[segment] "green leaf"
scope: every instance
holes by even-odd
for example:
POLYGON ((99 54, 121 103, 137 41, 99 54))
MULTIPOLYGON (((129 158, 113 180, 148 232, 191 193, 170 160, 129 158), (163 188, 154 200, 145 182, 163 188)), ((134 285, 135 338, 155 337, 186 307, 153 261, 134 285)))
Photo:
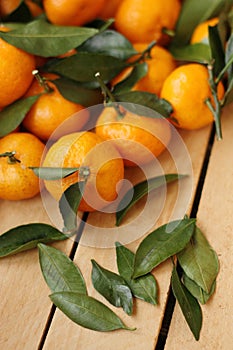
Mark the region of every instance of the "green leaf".
POLYGON ((75 292, 57 292, 50 295, 50 298, 55 305, 68 317, 73 321, 83 327, 97 331, 105 332, 115 330, 117 329, 134 330, 134 329, 127 327, 115 313, 105 305, 99 301, 89 296, 80 294, 75 292))
POLYGON ((6 135, 16 129, 21 123, 29 110, 39 97, 41 95, 34 95, 36 96, 32 96, 18 100, 10 105, 4 108, 0 113, 0 137, 2 137, 6 135))
POLYGON ((76 172, 80 169, 79 167, 73 168, 63 168, 45 167, 29 167, 35 174, 37 176, 42 179, 47 180, 56 180, 64 178, 76 172))
POLYGON ((206 304, 215 291, 216 287, 216 281, 214 281, 214 282, 209 293, 207 293, 199 286, 193 281, 185 274, 183 276, 183 282, 186 287, 193 296, 202 304, 206 304))
POLYGON ((217 255, 210 245, 199 228, 196 227, 190 242, 177 256, 180 264, 186 275, 202 288, 206 293, 210 293, 210 291, 218 273, 219 269, 219 265, 217 255))
POLYGON ((168 258, 176 254, 182 250, 187 245, 191 238, 194 231, 195 225, 195 219, 184 219, 182 220, 177 220, 161 226, 152 232, 147 236, 143 240, 140 244, 136 252, 134 267, 133 279, 146 274, 150 271, 168 258))
POLYGON ((114 86, 114 94, 119 94, 130 91, 137 82, 147 74, 148 70, 148 66, 146 62, 145 62, 135 65, 132 71, 126 78, 114 86))
MULTIPOLYGON (((148 107, 148 115, 145 114, 145 108, 143 109, 145 117, 146 116, 151 117, 169 117, 172 112, 172 108, 171 104, 167 101, 163 99, 161 99, 157 96, 155 94, 143 91, 128 91, 130 92, 125 92, 121 93, 113 94, 117 102, 127 102, 132 103, 132 107, 131 110, 134 114, 135 110, 135 104, 137 104, 136 109, 140 108, 139 107, 139 106, 143 106, 148 107), (151 109, 158 113, 156 116, 153 114, 152 116, 150 109, 151 109)), ((130 108, 128 104, 127 108, 130 108)))
POLYGON ((109 81, 122 71, 128 64, 120 59, 107 55, 98 54, 94 53, 81 52, 79 53, 63 59, 55 60, 47 66, 47 71, 59 74, 65 77, 76 81, 83 82, 87 82, 96 81, 95 74, 100 71, 101 78, 105 81, 109 81))
POLYGON ((181 282, 178 275, 176 268, 176 267, 173 268, 172 277, 172 288, 174 295, 178 302, 189 327, 193 334, 196 340, 199 340, 201 328, 202 326, 202 312, 200 306, 198 302, 181 282))
POLYGON ((217 25, 215 26, 210 26, 208 30, 209 30, 209 42, 211 50, 212 59, 214 60, 214 76, 216 76, 221 72, 225 65, 225 55, 221 40, 219 34, 218 30, 218 26, 217 25))
POLYGON ((43 19, 38 19, 28 23, 24 26, 14 30, 7 32, 0 32, 0 37, 4 40, 13 45, 23 50, 33 54, 45 57, 57 56, 65 53, 71 49, 76 47, 80 45, 89 38, 94 35, 98 32, 96 29, 84 27, 60 26, 55 25, 47 22, 43 19))
POLYGON ((60 78, 52 81, 55 84, 59 91, 63 96, 65 98, 73 102, 78 103, 86 107, 87 107, 99 104, 103 102, 103 96, 100 89, 98 88, 90 88, 83 86, 83 84, 77 82, 63 77, 60 78))
POLYGON ((194 43, 196 44, 186 45, 182 47, 176 46, 172 46, 170 50, 175 59, 178 60, 190 62, 194 62, 203 64, 207 64, 211 62, 211 53, 209 45, 202 43, 194 43))
POLYGON ((55 228, 47 224, 39 223, 34 223, 32 224, 22 225, 11 229, 0 236, 0 257, 3 257, 14 254, 37 247, 37 243, 47 243, 55 241, 59 241, 67 239, 68 237, 55 228))
POLYGON ((113 30, 106 30, 89 39, 80 46, 78 48, 78 52, 87 52, 98 53, 115 57, 121 59, 127 59, 133 55, 137 53, 130 42, 121 34, 113 30))
POLYGON ((134 262, 135 254, 117 241, 116 246, 117 262, 118 270, 121 276, 122 276, 129 286, 133 295, 138 298, 154 305, 157 304, 157 284, 155 279, 152 274, 148 274, 144 276, 137 278, 136 280, 132 279, 132 276, 134 268, 134 262))
POLYGON ((76 292, 82 294, 87 294, 85 282, 81 273, 77 266, 73 262, 69 257, 59 250, 49 246, 40 243, 38 244, 39 254, 39 259, 42 273, 47 284, 52 292, 67 291, 71 291, 76 292))
POLYGON ((132 313, 133 307, 133 300, 131 291, 128 285, 125 281, 124 278, 100 266, 96 261, 92 259, 92 274, 91 276, 93 285, 98 292, 103 296, 113 305, 117 307, 122 307, 125 312, 129 315, 133 314, 132 313))
POLYGON ((189 42, 194 29, 200 23, 212 17, 218 16, 224 8, 226 4, 226 0, 206 0, 201 2, 194 0, 185 0, 182 4, 180 15, 176 25, 175 36, 172 42, 172 46, 181 46, 185 45, 189 42))
POLYGON ((126 193, 119 203, 116 213, 116 224, 118 227, 121 223, 123 219, 128 212, 139 200, 147 194, 156 189, 166 184, 182 178, 186 175, 172 174, 165 174, 167 175, 157 176, 141 182, 137 184, 132 188, 126 192, 126 193), (124 208, 120 210, 119 208, 124 208), (124 204, 127 203, 126 205, 124 204))
POLYGON ((77 229, 77 211, 83 195, 84 189, 86 182, 84 181, 80 181, 68 187, 62 195, 59 201, 59 207, 64 223, 64 230, 69 232, 70 231, 71 233, 77 229))

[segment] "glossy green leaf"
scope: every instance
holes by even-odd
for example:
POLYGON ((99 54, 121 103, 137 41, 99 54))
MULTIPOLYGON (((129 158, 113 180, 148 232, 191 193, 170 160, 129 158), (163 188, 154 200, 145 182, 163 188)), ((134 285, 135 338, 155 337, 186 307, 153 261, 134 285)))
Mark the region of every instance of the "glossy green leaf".
POLYGON ((78 49, 79 52, 87 52, 98 53, 115 57, 121 59, 127 59, 136 53, 136 51, 130 42, 121 34, 113 30, 108 29, 96 35, 89 39, 81 45, 78 49))
POLYGON ((63 96, 65 98, 73 102, 81 104, 83 106, 87 107, 99 104, 103 102, 103 96, 100 89, 98 88, 89 88, 78 82, 63 77, 52 81, 55 84, 59 91, 63 96))
MULTIPOLYGON (((173 46, 181 46, 185 45, 189 42, 194 29, 199 23, 204 21, 212 17, 219 15, 224 8, 226 4, 226 0, 206 0, 201 2, 194 0, 185 0, 182 4, 181 11, 176 25, 175 36, 173 40, 173 46)), ((232 0, 228 1, 228 5, 232 4, 232 0)))
POLYGON ((38 19, 28 23, 24 26, 9 32, 0 32, 0 37, 9 43, 32 54, 47 57, 57 56, 65 53, 71 49, 76 47, 80 45, 89 38, 98 32, 95 28, 64 26, 58 26, 47 22, 43 19, 38 19))
POLYGON ((173 221, 167 224, 161 226, 152 232, 147 236, 143 240, 140 244, 136 252, 135 258, 133 278, 136 278, 146 274, 150 271, 168 258, 176 254, 182 250, 187 245, 191 238, 193 234, 195 227, 195 219, 190 219, 186 219, 173 221))
POLYGON ((134 329, 127 327, 115 313, 105 305, 99 301, 89 296, 73 292, 69 292, 57 292, 50 295, 50 298, 55 305, 68 317, 73 321, 83 327, 97 331, 105 332, 115 330, 117 329, 134 330, 134 329))
POLYGON ((177 256, 180 264, 186 275, 191 279, 198 285, 207 293, 209 293, 214 282, 217 276, 219 269, 219 265, 217 255, 208 242, 199 228, 195 228, 192 238, 189 243, 177 256))
POLYGON ((56 60, 52 62, 47 66, 47 70, 50 72, 56 73, 73 80, 81 82, 87 82, 96 81, 95 74, 99 71, 103 81, 109 81, 123 70, 128 64, 122 60, 112 56, 93 53, 82 52, 71 56, 64 59, 56 60))
POLYGON ((186 175, 172 174, 166 174, 164 175, 155 177, 141 182, 137 184, 132 188, 126 192, 126 193, 119 203, 118 208, 124 208, 120 210, 118 209, 117 208, 116 215, 116 224, 118 227, 121 223, 123 219, 128 212, 139 200, 147 194, 156 189, 166 184, 182 178, 186 175), (123 203, 127 203, 126 205, 123 203))
POLYGON ((66 189, 64 193, 62 195, 60 200, 59 201, 59 207, 64 223, 64 230, 65 232, 69 232, 72 234, 73 231, 76 231, 77 227, 77 211, 83 195, 85 185, 86 181, 82 181, 75 183, 66 189))
POLYGON ((196 340, 199 340, 201 328, 202 326, 202 312, 200 306, 198 302, 182 283, 179 278, 176 268, 176 267, 173 268, 172 277, 172 288, 174 295, 178 302, 180 307, 189 327, 193 334, 196 340))
POLYGON ((2 137, 6 135, 16 129, 21 123, 32 106, 36 101, 40 95, 34 95, 36 96, 32 96, 18 100, 10 105, 4 108, 0 113, 0 137, 2 137))
POLYGON ((56 180, 64 178, 72 174, 73 174, 79 170, 79 167, 73 168, 64 168, 46 167, 29 167, 35 174, 37 176, 42 179, 47 180, 56 180))
POLYGON ((185 286, 194 297, 202 304, 206 304, 207 302, 214 293, 216 288, 216 281, 214 281, 214 282, 209 293, 207 293, 199 286, 193 281, 185 274, 183 276, 183 282, 185 286))
POLYGON ((3 257, 14 254, 37 247, 37 243, 47 243, 55 241, 59 241, 67 239, 68 237, 55 228, 47 224, 39 223, 34 223, 32 224, 22 225, 11 229, 0 236, 0 257, 3 257))
POLYGON ((120 93, 118 94, 120 94, 131 90, 136 83, 147 74, 148 70, 148 66, 146 62, 145 62, 135 65, 131 73, 123 80, 114 86, 114 94, 120 93))
POLYGON ((38 244, 39 254, 39 260, 42 273, 47 284, 52 292, 71 291, 76 292, 82 294, 87 294, 85 282, 81 273, 79 269, 68 256, 67 257, 64 253, 57 249, 40 243, 38 244))
POLYGON ((133 300, 131 291, 128 285, 125 281, 124 278, 115 273, 108 270, 100 266, 96 261, 92 259, 92 274, 91 276, 93 285, 98 292, 103 296, 113 305, 117 307, 122 307, 125 312, 129 315, 133 314, 132 313, 133 307, 133 300))
POLYGON ((128 91, 130 92, 125 92, 121 93, 113 94, 117 102, 127 102, 132 104, 131 107, 128 104, 127 108, 130 109, 130 107, 132 112, 135 112, 135 108, 139 108, 138 106, 144 106, 149 108, 147 109, 151 109, 158 113, 156 116, 154 115, 156 114, 151 114, 151 110, 148 110, 148 114, 145 114, 145 109, 143 109, 144 113, 144 116, 153 117, 157 117, 157 118, 162 116, 165 117, 169 117, 172 112, 172 108, 171 104, 167 101, 163 99, 161 99, 156 95, 155 94, 143 91, 128 91), (135 107, 135 104, 139 105, 135 107))
POLYGON ((135 297, 145 301, 154 305, 157 304, 157 284, 155 279, 152 274, 148 274, 144 276, 138 278, 134 280, 132 276, 134 268, 134 264, 135 254, 117 241, 116 246, 117 262, 118 270, 121 276, 122 276, 129 286, 133 295, 135 297))
POLYGON ((209 30, 209 42, 211 50, 211 54, 212 58, 214 61, 214 76, 216 76, 221 72, 225 65, 225 55, 220 36, 219 37, 218 27, 217 25, 212 27, 210 25, 209 30))
POLYGON ((177 46, 173 46, 170 50, 173 56, 176 60, 182 61, 199 63, 203 64, 207 64, 211 62, 211 53, 209 45, 202 43, 194 43, 196 44, 192 44, 181 47, 177 46))

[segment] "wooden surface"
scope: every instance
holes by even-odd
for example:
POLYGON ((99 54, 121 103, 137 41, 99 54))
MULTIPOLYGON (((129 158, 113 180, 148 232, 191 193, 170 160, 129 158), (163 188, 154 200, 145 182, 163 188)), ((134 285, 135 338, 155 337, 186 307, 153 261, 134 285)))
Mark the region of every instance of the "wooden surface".
POLYGON ((178 307, 176 307, 172 320, 169 334, 165 350, 179 350, 182 343, 182 348, 196 350, 196 349, 209 350, 213 349, 226 350, 233 348, 233 301, 232 297, 233 285, 233 189, 233 109, 231 105, 223 117, 223 139, 221 142, 215 141, 212 151, 197 216, 197 223, 205 234, 208 240, 217 252, 220 264, 220 272, 217 281, 217 288, 214 297, 203 308, 203 327, 199 342, 194 341, 186 325, 178 307))
MULTIPOLYGON (((103 248, 103 233, 89 241, 86 237, 90 236, 89 230, 94 226, 107 227, 111 235, 111 229, 114 225, 114 214, 95 213, 90 215, 84 229, 82 239, 74 256, 74 260, 81 270, 87 282, 88 293, 102 301, 112 308, 128 326, 137 327, 136 331, 132 332, 123 330, 106 333, 101 333, 88 330, 73 323, 57 309, 51 321, 51 304, 48 296, 50 292, 43 279, 38 262, 38 253, 36 249, 0 260, 0 292, 1 296, 0 311, 1 318, 0 349, 9 350, 17 349, 21 350, 42 349, 51 350, 55 349, 86 350, 112 349, 116 350, 127 349, 150 350, 155 349, 163 318, 170 284, 171 262, 165 262, 153 272, 159 285, 159 304, 155 306, 136 300, 133 316, 128 316, 120 310, 109 305, 94 289, 90 280, 91 263, 89 259, 94 259, 105 268, 116 271, 115 251, 110 240, 107 248, 103 248)), ((230 109, 224 117, 223 141, 214 143, 198 211, 198 223, 218 254, 221 266, 216 294, 208 304, 203 308, 204 322, 200 342, 195 342, 177 306, 172 319, 165 350, 179 349, 228 349, 233 333, 232 313, 233 305, 231 294, 233 285, 232 276, 233 201, 232 197, 233 175, 232 171, 233 157, 232 149, 233 141, 233 126, 230 109)), ((0 201, 0 221, 1 233, 14 226, 25 223, 34 222, 50 222, 50 218, 43 205, 40 196, 33 199, 21 202, 14 202, 0 201)), ((193 175, 191 186, 188 179, 184 179, 187 186, 191 187, 187 207, 180 209, 190 215, 208 143, 211 127, 193 132, 181 132, 189 153, 192 164, 193 175)), ((176 184, 170 184, 167 191, 165 204, 158 218, 144 235, 156 227, 168 221, 172 216, 177 195, 177 188, 176 184)), ((166 151, 159 159, 165 172, 175 172, 174 164, 166 151)), ((143 236, 138 234, 135 239, 125 237, 127 245, 130 249, 135 250, 143 236)), ((74 242, 70 239, 54 245, 69 254, 74 242)), ((140 181, 141 173, 134 170, 127 173, 128 178, 133 182, 140 181)), ((141 211, 144 205, 143 200, 136 210, 141 211)))

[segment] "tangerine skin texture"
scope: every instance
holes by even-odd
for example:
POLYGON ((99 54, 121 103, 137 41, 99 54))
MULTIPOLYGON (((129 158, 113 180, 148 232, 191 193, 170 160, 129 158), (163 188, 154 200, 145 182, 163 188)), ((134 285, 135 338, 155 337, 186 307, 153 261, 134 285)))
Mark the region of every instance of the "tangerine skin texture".
MULTIPOLYGON (((47 140, 51 137, 53 138, 54 131, 65 121, 71 116, 78 112, 82 111, 76 119, 75 125, 72 124, 70 128, 66 126, 60 131, 66 133, 73 131, 79 131, 89 119, 89 112, 81 105, 68 100, 64 98, 52 82, 48 81, 48 86, 52 89, 51 92, 40 94, 44 92, 44 88, 40 86, 36 79, 35 79, 26 94, 25 97, 41 94, 41 95, 33 105, 27 114, 23 121, 23 124, 26 129, 38 137, 43 140, 47 140)), ((49 79, 55 79, 56 76, 51 74, 44 74, 43 77, 49 79)), ((57 139, 60 134, 56 134, 57 139)))
POLYGON ((102 9, 105 3, 105 0, 94 0, 96 1, 90 0, 44 0, 43 5, 45 12, 48 18, 51 23, 59 25, 76 26, 81 26, 84 24, 93 20, 98 16, 102 9))
MULTIPOLYGON (((205 101, 209 98, 214 106, 213 96, 209 84, 209 77, 207 68, 200 64, 188 64, 179 67, 174 70, 165 81, 161 93, 161 97, 170 102, 173 108, 173 113, 172 115, 179 123, 172 122, 178 127, 190 130, 198 129, 208 125, 213 122, 214 118, 205 101)), ((218 93, 218 98, 221 99, 224 93, 224 88, 221 82, 220 82, 217 89, 218 93)))
MULTIPOLYGON (((157 46, 153 47, 150 54, 151 58, 145 61, 148 65, 148 72, 145 77, 144 77, 137 82, 133 89, 135 90, 139 90, 157 94, 159 97, 164 81, 169 75, 176 67, 176 63, 173 57, 168 50, 160 46, 156 45, 157 46)), ((138 52, 142 52, 146 49, 148 45, 140 43, 135 43, 134 47, 138 52)))
POLYGON ((140 116, 127 111, 121 119, 119 119, 119 115, 114 107, 106 107, 98 118, 96 125, 96 133, 105 140, 113 140, 124 161, 126 166, 132 166, 144 164, 149 162, 160 155, 165 149, 170 140, 171 134, 170 124, 163 118, 152 118, 140 116))
POLYGON ((38 178, 29 167, 39 167, 41 162, 43 153, 45 148, 44 144, 35 136, 28 133, 16 132, 8 135, 0 139, 0 154, 7 152, 16 151, 15 157, 20 161, 20 163, 8 164, 8 158, 4 157, 0 157, 0 198, 8 200, 19 200, 31 198, 38 194, 40 190, 39 182, 38 178))
MULTIPOLYGON (((84 194, 79 207, 79 211, 91 211, 100 210, 116 199, 118 195, 117 186, 124 177, 124 166, 123 161, 119 153, 112 143, 106 142, 93 132, 79 132, 63 136, 56 142, 49 149, 44 161, 43 166, 60 167, 78 167, 82 166, 89 167, 90 171, 90 175, 87 180, 85 187, 84 194)), ((64 190, 74 183, 83 179, 76 174, 74 174, 59 181, 45 181, 46 188, 55 199, 59 200, 64 190)))
POLYGON ((168 40, 167 36, 162 33, 162 28, 174 29, 177 20, 181 9, 181 5, 179 0, 168 0, 164 1, 160 0, 124 0, 120 5, 117 11, 115 19, 115 28, 129 39, 132 43, 139 42, 150 42, 155 39, 159 44, 163 44, 168 40))
MULTIPOLYGON (((22 50, 15 47, 9 44, 1 38, 0 40, 0 101, 0 108, 7 106, 23 96, 30 85, 33 79, 32 71, 35 69, 35 57, 32 55, 27 53, 22 50)), ((1 27, 0 30, 4 30, 1 27)))

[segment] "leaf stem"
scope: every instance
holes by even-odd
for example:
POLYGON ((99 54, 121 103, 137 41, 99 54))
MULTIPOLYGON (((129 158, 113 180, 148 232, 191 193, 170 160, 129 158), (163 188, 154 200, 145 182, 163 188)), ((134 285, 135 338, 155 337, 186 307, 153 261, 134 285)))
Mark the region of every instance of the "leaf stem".
POLYGON ((146 59, 151 58, 151 51, 152 49, 157 43, 154 39, 147 47, 144 51, 142 51, 140 55, 136 60, 132 61, 130 65, 135 66, 136 64, 142 62, 140 61, 145 61, 146 59))
POLYGON ((217 95, 217 85, 214 79, 213 66, 213 64, 208 64, 207 67, 209 75, 209 81, 211 92, 213 96, 215 106, 214 108, 209 98, 206 99, 205 102, 207 106, 210 110, 213 115, 215 123, 217 138, 219 140, 223 139, 222 138, 221 121, 220 122, 221 116, 221 105, 217 95))
POLYGON ((226 72, 231 66, 233 62, 233 56, 232 54, 230 58, 222 70, 219 74, 217 78, 215 80, 215 84, 217 84, 221 81, 224 76, 226 72))

